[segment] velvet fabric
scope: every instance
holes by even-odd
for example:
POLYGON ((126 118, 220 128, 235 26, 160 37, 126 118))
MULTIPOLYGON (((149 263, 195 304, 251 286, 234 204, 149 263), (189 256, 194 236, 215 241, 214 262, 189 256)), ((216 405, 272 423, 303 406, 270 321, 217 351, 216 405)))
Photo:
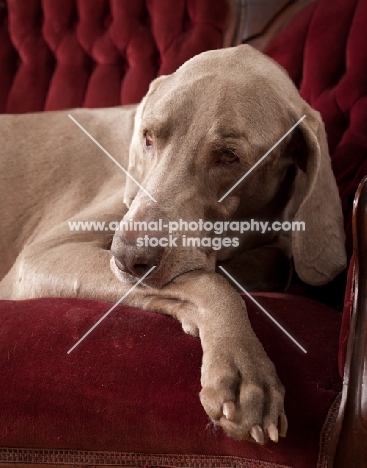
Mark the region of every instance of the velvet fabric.
POLYGON ((246 460, 259 460, 300 468, 316 467, 319 448, 319 436, 328 412, 341 387, 337 366, 338 338, 341 317, 334 309, 303 297, 268 293, 256 295, 257 300, 308 350, 306 355, 255 306, 247 300, 251 321, 268 354, 274 361, 287 392, 285 404, 290 426, 288 437, 277 444, 271 442, 264 448, 253 443, 236 441, 228 437, 208 419, 199 402, 201 350, 199 339, 184 334, 179 323, 172 318, 126 307, 119 307, 111 314, 71 353, 66 353, 76 342, 110 307, 109 303, 72 299, 45 299, 21 301, 1 301, 0 306, 0 369, 0 385, 1 391, 0 412, 0 460, 14 460, 21 452, 23 462, 37 461, 70 462, 73 449, 85 457, 82 451, 108 451, 120 456, 134 465, 134 454, 139 454, 141 463, 151 464, 151 455, 165 454, 166 464, 182 466, 173 462, 186 457, 196 467, 202 456, 212 457, 221 466, 259 466, 245 464, 246 460), (4 448, 42 449, 41 453, 10 450, 4 448))
MULTIPOLYGON (((258 294, 257 298, 309 351, 306 356, 248 301, 250 317, 254 328, 274 362, 287 391, 286 408, 290 423, 289 436, 277 445, 270 442, 265 448, 230 439, 208 420, 199 402, 201 350, 199 340, 183 334, 179 324, 171 318, 123 307, 118 308, 69 356, 66 351, 108 310, 109 303, 67 299, 45 299, 15 302, 0 300, 0 462, 12 464, 97 465, 101 464, 202 467, 315 467, 317 463, 320 431, 341 387, 337 363, 341 316, 332 308, 307 298, 286 294, 258 294)), ((161 0, 0 0, 0 112, 25 112, 81 106, 98 107, 140 101, 153 77, 171 72, 192 55, 221 45, 227 10, 227 1, 161 0)), ((318 0, 301 12, 268 48, 267 53, 285 67, 307 101, 321 113, 326 125, 333 167, 343 203, 349 256, 352 250, 351 223, 352 201, 359 182, 367 172, 367 50, 364 44, 367 19, 367 0, 335 0, 331 8, 329 0, 318 0)), ((342 374, 352 301, 351 263, 340 339, 339 364, 342 374)))
MULTIPOLYGON (((333 170, 336 178, 342 202, 345 221, 346 243, 348 258, 352 256, 352 212, 354 195, 361 180, 367 173, 367 49, 365 45, 367 17, 367 0, 334 0, 332 8, 327 0, 318 0, 306 7, 270 45, 266 52, 286 69, 300 91, 303 98, 321 113, 326 129, 333 170)), ((340 336, 339 362, 341 375, 343 371, 353 298, 351 281, 353 264, 349 268, 349 278, 345 296, 343 324, 340 336)), ((336 296, 341 293, 345 278, 344 274, 331 287, 326 288, 326 294, 336 296)))
POLYGON ((17 113, 78 107, 105 107, 139 102, 146 93, 150 82, 159 75, 171 73, 192 56, 204 51, 221 47, 223 42, 223 31, 227 20, 228 4, 226 0, 132 0, 0 0, 0 112, 17 113))
POLYGON ((325 124, 332 164, 342 200, 347 238, 347 247, 349 258, 352 252, 352 204, 358 185, 367 171, 367 51, 366 44, 367 0, 334 0, 331 8, 329 0, 319 0, 312 3, 283 30, 270 45, 266 52, 286 69, 299 89, 302 96, 312 107, 320 112, 325 124))

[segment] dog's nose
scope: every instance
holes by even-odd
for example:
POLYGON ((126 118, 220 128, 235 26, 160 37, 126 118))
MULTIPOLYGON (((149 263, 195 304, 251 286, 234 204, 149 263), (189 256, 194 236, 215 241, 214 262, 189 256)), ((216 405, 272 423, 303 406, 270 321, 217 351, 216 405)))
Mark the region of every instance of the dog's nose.
POLYGON ((141 277, 149 271, 153 266, 158 267, 162 259, 164 248, 159 246, 155 247, 143 246, 141 247, 137 245, 132 236, 122 232, 116 233, 115 234, 111 247, 111 251, 114 257, 115 264, 120 271, 137 277, 141 277))
POLYGON ((116 264, 117 268, 123 272, 137 277, 141 277, 149 271, 149 269, 155 266, 157 267, 159 263, 158 255, 142 256, 131 255, 117 256, 115 255, 114 259, 116 264))

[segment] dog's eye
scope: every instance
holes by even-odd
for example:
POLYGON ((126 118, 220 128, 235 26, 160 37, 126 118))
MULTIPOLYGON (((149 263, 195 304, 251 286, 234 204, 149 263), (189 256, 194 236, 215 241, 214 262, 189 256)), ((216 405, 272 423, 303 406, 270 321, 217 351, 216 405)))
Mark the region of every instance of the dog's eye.
POLYGON ((149 131, 144 131, 143 134, 144 143, 146 148, 149 148, 153 146, 153 138, 149 131))
POLYGON ((240 160, 239 159, 235 153, 231 150, 226 150, 221 152, 218 162, 222 164, 231 164, 236 162, 240 160))

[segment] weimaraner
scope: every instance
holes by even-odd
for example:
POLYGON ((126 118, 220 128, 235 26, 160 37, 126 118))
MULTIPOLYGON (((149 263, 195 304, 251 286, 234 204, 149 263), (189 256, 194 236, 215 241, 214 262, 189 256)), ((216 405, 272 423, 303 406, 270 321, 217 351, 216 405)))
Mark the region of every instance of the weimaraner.
MULTIPOLYGON (((300 278, 311 285, 326 284, 343 269, 346 263, 341 205, 330 162, 324 128, 319 115, 303 100, 283 69, 250 46, 245 46, 203 53, 188 61, 173 74, 156 79, 139 106, 92 110, 84 109, 24 115, 1 116, 0 199, 1 234, 0 299, 19 299, 42 297, 78 297, 117 301, 154 265, 154 270, 123 300, 126 304, 173 316, 181 322, 184 331, 200 337, 203 355, 200 399, 207 414, 234 438, 252 440, 261 444, 287 434, 287 420, 283 407, 284 389, 272 364, 250 326, 244 302, 238 293, 216 269, 220 264, 244 287, 250 290, 284 289, 289 282, 291 259, 300 278), (209 246, 183 246, 139 247, 136 241, 147 233, 125 229, 106 231, 71 231, 67 222, 93 220, 107 223, 122 219, 128 222, 150 222, 162 219, 163 225, 176 220, 237 221, 247 219, 305 221, 306 232, 245 232, 238 237, 237 247, 232 244, 219 250, 209 246), (223 195, 304 115, 304 119, 259 165, 220 202, 223 195), (68 112, 139 182, 140 186, 126 176, 68 116, 68 112)), ((207 232, 198 230, 195 234, 200 239, 209 236, 207 232)), ((175 231, 174 236, 181 241, 187 233, 175 231)), ((158 239, 167 234, 164 228, 158 239)))

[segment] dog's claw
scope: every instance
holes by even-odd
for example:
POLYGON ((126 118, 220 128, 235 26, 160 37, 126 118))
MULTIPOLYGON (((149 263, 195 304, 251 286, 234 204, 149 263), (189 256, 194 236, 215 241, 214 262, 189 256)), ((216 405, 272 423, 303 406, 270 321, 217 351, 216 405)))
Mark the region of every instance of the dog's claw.
POLYGON ((200 400, 208 416, 220 425, 227 434, 237 440, 247 440, 262 445, 271 440, 275 442, 279 439, 280 427, 283 435, 286 431, 286 419, 284 414, 282 418, 282 428, 277 420, 283 408, 284 398, 284 388, 277 377, 274 365, 268 359, 266 355, 262 355, 259 348, 260 358, 251 354, 252 349, 246 353, 239 351, 239 355, 235 357, 234 353, 224 354, 222 348, 215 352, 210 352, 210 348, 203 355, 200 400))
POLYGON ((272 423, 268 426, 267 430, 267 434, 268 432, 269 437, 273 442, 277 443, 279 439, 279 435, 277 427, 272 423))
POLYGON ((226 418, 227 420, 232 421, 234 420, 235 414, 235 406, 233 402, 232 401, 228 401, 223 404, 223 414, 226 418))
POLYGON ((288 428, 288 421, 286 416, 284 412, 281 412, 279 417, 280 421, 279 428, 280 426, 279 435, 282 437, 286 437, 287 432, 288 428))
POLYGON ((265 441, 264 434, 262 428, 258 425, 254 426, 253 426, 250 432, 250 434, 255 441, 261 445, 264 445, 265 441))

